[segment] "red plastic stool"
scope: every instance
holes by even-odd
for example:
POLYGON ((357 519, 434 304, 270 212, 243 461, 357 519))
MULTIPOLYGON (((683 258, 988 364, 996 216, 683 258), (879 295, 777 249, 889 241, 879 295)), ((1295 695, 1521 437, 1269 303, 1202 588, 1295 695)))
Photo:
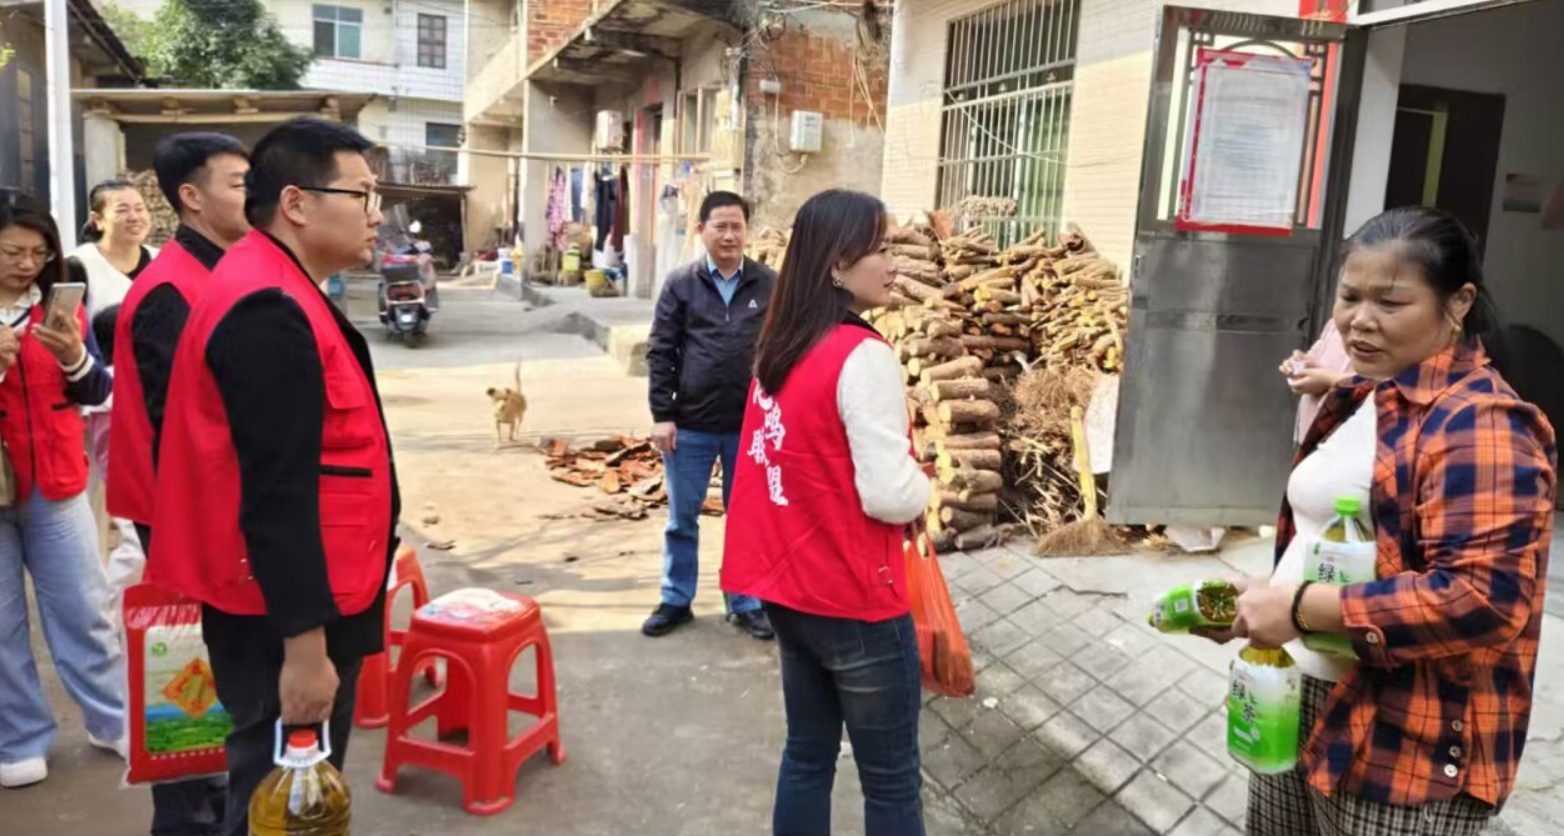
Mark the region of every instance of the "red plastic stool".
MULTIPOLYGON (((385 651, 365 658, 362 663, 355 701, 354 724, 361 728, 377 728, 387 725, 389 718, 387 695, 392 668, 390 660, 391 648, 403 646, 407 631, 392 629, 391 622, 394 601, 402 589, 411 587, 415 611, 429 602, 428 587, 415 551, 411 546, 404 546, 397 556, 391 585, 388 589, 385 606, 385 651)), ((432 663, 423 671, 432 688, 440 684, 439 672, 432 663)))
POLYGON ((538 604, 525 596, 482 589, 462 589, 439 598, 415 612, 398 665, 391 678, 391 715, 383 766, 376 786, 383 792, 394 793, 398 769, 407 764, 438 770, 462 779, 465 811, 476 815, 499 814, 513 803, 516 774, 521 764, 546 746, 555 765, 564 763, 550 644, 538 604), (421 665, 443 656, 448 662, 446 689, 414 706, 408 704, 412 680, 421 665), (535 647, 537 696, 529 697, 511 693, 508 681, 513 662, 527 647, 535 647), (467 747, 415 738, 409 730, 433 716, 440 738, 464 730, 469 733, 467 747), (538 722, 514 738, 507 736, 508 713, 513 710, 535 715, 538 722))

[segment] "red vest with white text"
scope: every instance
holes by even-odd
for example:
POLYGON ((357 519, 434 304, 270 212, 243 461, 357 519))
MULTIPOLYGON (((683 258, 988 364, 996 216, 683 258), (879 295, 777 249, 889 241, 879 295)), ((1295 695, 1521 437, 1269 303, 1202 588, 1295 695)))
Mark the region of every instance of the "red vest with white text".
POLYGON ((392 495, 389 447, 373 390, 323 295, 289 255, 263 233, 254 231, 223 256, 200 303, 193 309, 175 359, 158 464, 155 521, 157 559, 148 563, 148 580, 234 615, 264 615, 267 607, 250 567, 245 537, 240 526, 241 497, 240 468, 224 403, 205 356, 215 328, 239 301, 259 291, 278 288, 298 303, 309 321, 320 354, 325 390, 319 486, 320 524, 329 581, 339 611, 345 616, 360 613, 373 603, 385 579, 392 495))
POLYGON ((210 273, 204 265, 176 242, 170 241, 153 261, 136 279, 122 302, 116 323, 113 361, 114 373, 114 395, 111 416, 110 456, 106 489, 107 510, 111 515, 148 525, 153 522, 154 496, 153 427, 146 409, 145 395, 134 351, 132 331, 133 322, 142 300, 157 287, 172 285, 192 308, 210 278, 210 273))
MULTIPOLYGON (((62 501, 82 493, 87 486, 88 467, 85 443, 85 426, 79 405, 66 395, 66 378, 56 358, 33 336, 33 327, 44 320, 46 309, 41 304, 34 307, 25 324, 19 330, 20 351, 17 360, 0 382, 0 433, 16 477, 16 506, 22 506, 35 488, 47 501, 62 501)), ((89 328, 83 308, 76 311, 84 340, 89 328)))
POLYGON ((837 384, 846 359, 863 341, 880 339, 871 329, 840 324, 793 368, 779 393, 765 393, 757 381, 752 383, 742 431, 727 524, 722 589, 815 615, 878 622, 908 613, 903 544, 904 527, 873 520, 863 512, 846 431, 838 413, 837 384))

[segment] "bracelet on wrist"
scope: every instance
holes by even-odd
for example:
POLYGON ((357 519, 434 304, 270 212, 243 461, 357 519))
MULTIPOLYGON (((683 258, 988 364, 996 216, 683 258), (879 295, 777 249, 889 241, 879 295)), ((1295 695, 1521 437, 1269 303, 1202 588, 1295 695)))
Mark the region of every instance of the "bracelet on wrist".
POLYGON ((1311 581, 1303 581, 1296 589, 1292 604, 1291 613, 1292 623, 1300 634, 1307 635, 1315 632, 1307 622, 1302 610, 1305 592, 1315 582, 1311 581))

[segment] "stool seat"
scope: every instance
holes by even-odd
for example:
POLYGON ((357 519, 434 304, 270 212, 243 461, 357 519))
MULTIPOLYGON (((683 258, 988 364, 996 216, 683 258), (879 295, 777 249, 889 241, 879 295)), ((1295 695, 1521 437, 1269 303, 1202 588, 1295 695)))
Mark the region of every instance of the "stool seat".
POLYGON ((432 634, 452 636, 468 640, 486 638, 493 640, 504 638, 527 627, 529 622, 541 617, 537 603, 526 596, 479 588, 466 588, 447 593, 418 608, 413 617, 414 628, 432 634))
POLYGON ((471 814, 490 815, 506 810, 514 801, 516 776, 521 764, 544 749, 556 765, 564 762, 551 648, 539 605, 527 596, 474 588, 453 591, 417 608, 391 680, 387 744, 377 789, 394 794, 399 769, 406 766, 437 770, 459 778, 463 786, 463 808, 471 814), (413 704, 410 687, 417 671, 433 664, 437 658, 447 661, 445 690, 413 704), (509 683, 512 665, 529 648, 533 648, 536 667, 536 693, 531 696, 512 692, 509 683), (532 715, 537 721, 513 736, 508 731, 508 715, 514 711, 532 715), (413 728, 434 717, 438 740, 426 740, 411 733, 413 728), (446 742, 446 738, 467 731, 466 746, 446 742))

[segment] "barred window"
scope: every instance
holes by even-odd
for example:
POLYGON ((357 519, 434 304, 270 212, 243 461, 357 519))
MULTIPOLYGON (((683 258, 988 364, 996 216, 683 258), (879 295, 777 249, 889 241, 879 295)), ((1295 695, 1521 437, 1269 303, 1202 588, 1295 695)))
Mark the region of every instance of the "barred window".
POLYGON ((938 188, 939 206, 955 209, 963 227, 984 226, 1004 245, 1044 228, 1052 238, 1059 231, 1072 100, 1080 0, 1009 0, 952 21, 948 27, 938 188))

